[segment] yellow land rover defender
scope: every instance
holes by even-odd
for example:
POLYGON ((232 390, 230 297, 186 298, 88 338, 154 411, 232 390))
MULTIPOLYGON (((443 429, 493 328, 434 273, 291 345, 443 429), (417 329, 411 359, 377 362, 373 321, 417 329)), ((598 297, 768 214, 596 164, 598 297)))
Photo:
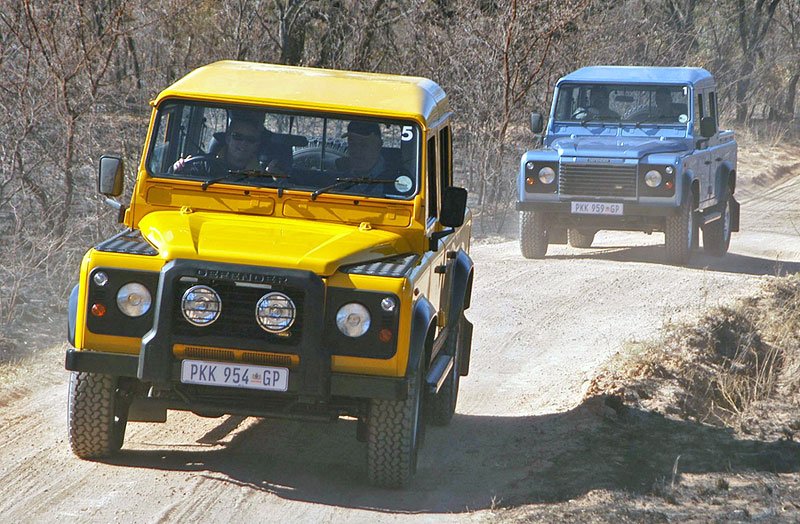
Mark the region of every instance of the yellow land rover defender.
POLYGON ((471 217, 466 207, 466 190, 453 186, 451 114, 445 94, 435 82, 422 78, 223 61, 194 70, 155 98, 145 147, 129 206, 115 200, 123 191, 123 161, 110 155, 100 158, 98 189, 117 210, 127 229, 89 249, 82 261, 79 282, 70 294, 66 368, 71 371, 68 413, 69 442, 74 453, 81 458, 107 457, 122 448, 127 421, 165 422, 167 410, 188 410, 203 416, 235 415, 333 421, 343 416, 357 418, 357 438, 366 442, 368 479, 379 486, 405 486, 414 472, 425 423, 448 424, 454 412, 460 377, 468 374, 473 329, 463 312, 470 305, 473 265, 469 255, 471 217))

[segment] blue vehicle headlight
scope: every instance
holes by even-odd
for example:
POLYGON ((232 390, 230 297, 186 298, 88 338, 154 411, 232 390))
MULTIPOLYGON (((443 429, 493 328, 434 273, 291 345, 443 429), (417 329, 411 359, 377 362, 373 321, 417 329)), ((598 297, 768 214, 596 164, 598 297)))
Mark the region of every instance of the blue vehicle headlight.
POLYGON ((541 182, 545 184, 551 184, 555 179, 555 173, 554 169, 548 166, 545 166, 539 170, 538 176, 541 182))
POLYGON ((655 188, 659 186, 662 182, 662 177, 661 173, 657 170, 649 170, 645 175, 644 181, 648 187, 655 188))

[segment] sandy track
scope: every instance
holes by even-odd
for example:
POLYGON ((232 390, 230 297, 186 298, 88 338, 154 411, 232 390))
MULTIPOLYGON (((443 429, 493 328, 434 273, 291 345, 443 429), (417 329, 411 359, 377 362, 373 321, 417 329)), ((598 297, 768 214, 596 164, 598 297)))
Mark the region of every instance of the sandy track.
MULTIPOLYGON (((743 191, 742 233, 734 236, 730 254, 720 260, 696 254, 690 267, 680 268, 662 264, 663 235, 600 233, 594 249, 582 250, 553 245, 544 261, 523 260, 515 240, 478 243, 472 248, 477 270, 470 318, 476 325, 471 375, 463 380, 457 414, 449 427, 428 430, 417 479, 408 491, 377 490, 365 482, 365 446, 355 440, 355 424, 345 421, 327 426, 231 417, 204 419, 183 413, 171 413, 166 425, 130 424, 122 454, 111 462, 85 462, 71 455, 66 438, 67 373, 62 370, 64 346, 39 353, 40 365, 0 390, 0 511, 6 522, 48 521, 147 522, 170 521, 224 522, 257 520, 322 521, 472 520, 491 516, 493 506, 562 501, 581 493, 564 493, 546 474, 553 458, 570 452, 580 443, 571 436, 593 422, 577 407, 587 381, 627 340, 652 337, 665 322, 689 318, 700 310, 752 292, 766 277, 781 271, 800 271, 800 210, 800 180, 794 178, 766 192, 743 191)), ((52 330, 63 329, 60 318, 52 330)))

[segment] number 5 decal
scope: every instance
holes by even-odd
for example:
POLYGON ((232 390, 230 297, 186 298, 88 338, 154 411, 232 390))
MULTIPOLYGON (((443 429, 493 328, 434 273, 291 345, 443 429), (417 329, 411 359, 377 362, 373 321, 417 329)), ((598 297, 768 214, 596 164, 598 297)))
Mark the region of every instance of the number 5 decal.
POLYGON ((404 141, 409 141, 413 139, 414 135, 413 126, 403 126, 401 133, 401 140, 404 141))

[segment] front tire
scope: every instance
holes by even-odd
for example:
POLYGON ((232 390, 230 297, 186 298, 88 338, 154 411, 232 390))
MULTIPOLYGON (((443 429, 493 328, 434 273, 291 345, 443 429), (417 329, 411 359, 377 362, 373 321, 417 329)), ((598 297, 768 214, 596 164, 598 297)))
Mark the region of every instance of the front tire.
POLYGON ((693 207, 692 203, 693 199, 691 194, 687 194, 683 202, 677 215, 668 216, 666 220, 665 235, 665 244, 667 261, 672 264, 679 265, 684 265, 688 262, 691 255, 692 248, 696 245, 696 238, 698 229, 695 224, 693 207))
POLYGON ((74 454, 80 458, 91 459, 111 456, 121 449, 127 424, 128 407, 118 393, 118 377, 104 374, 81 372, 72 372, 70 378, 68 410, 68 431, 70 445, 74 454))
POLYGON ((568 231, 568 242, 571 247, 580 248, 589 248, 593 242, 596 232, 592 231, 582 230, 570 228, 568 231))
POLYGON ((394 488, 407 486, 416 470, 418 451, 424 433, 423 408, 423 393, 422 386, 424 373, 421 360, 411 379, 413 384, 407 398, 401 401, 372 399, 370 403, 367 425, 367 464, 369 481, 376 486, 394 488))
POLYGON ((703 229, 703 250, 713 256, 722 256, 728 251, 731 238, 731 201, 732 197, 729 190, 725 196, 724 205, 721 218, 707 225, 703 229))
POLYGON ((534 211, 522 211, 520 214, 520 247, 523 256, 528 259, 539 259, 544 258, 548 247, 548 242, 546 224, 546 218, 543 213, 534 211))

